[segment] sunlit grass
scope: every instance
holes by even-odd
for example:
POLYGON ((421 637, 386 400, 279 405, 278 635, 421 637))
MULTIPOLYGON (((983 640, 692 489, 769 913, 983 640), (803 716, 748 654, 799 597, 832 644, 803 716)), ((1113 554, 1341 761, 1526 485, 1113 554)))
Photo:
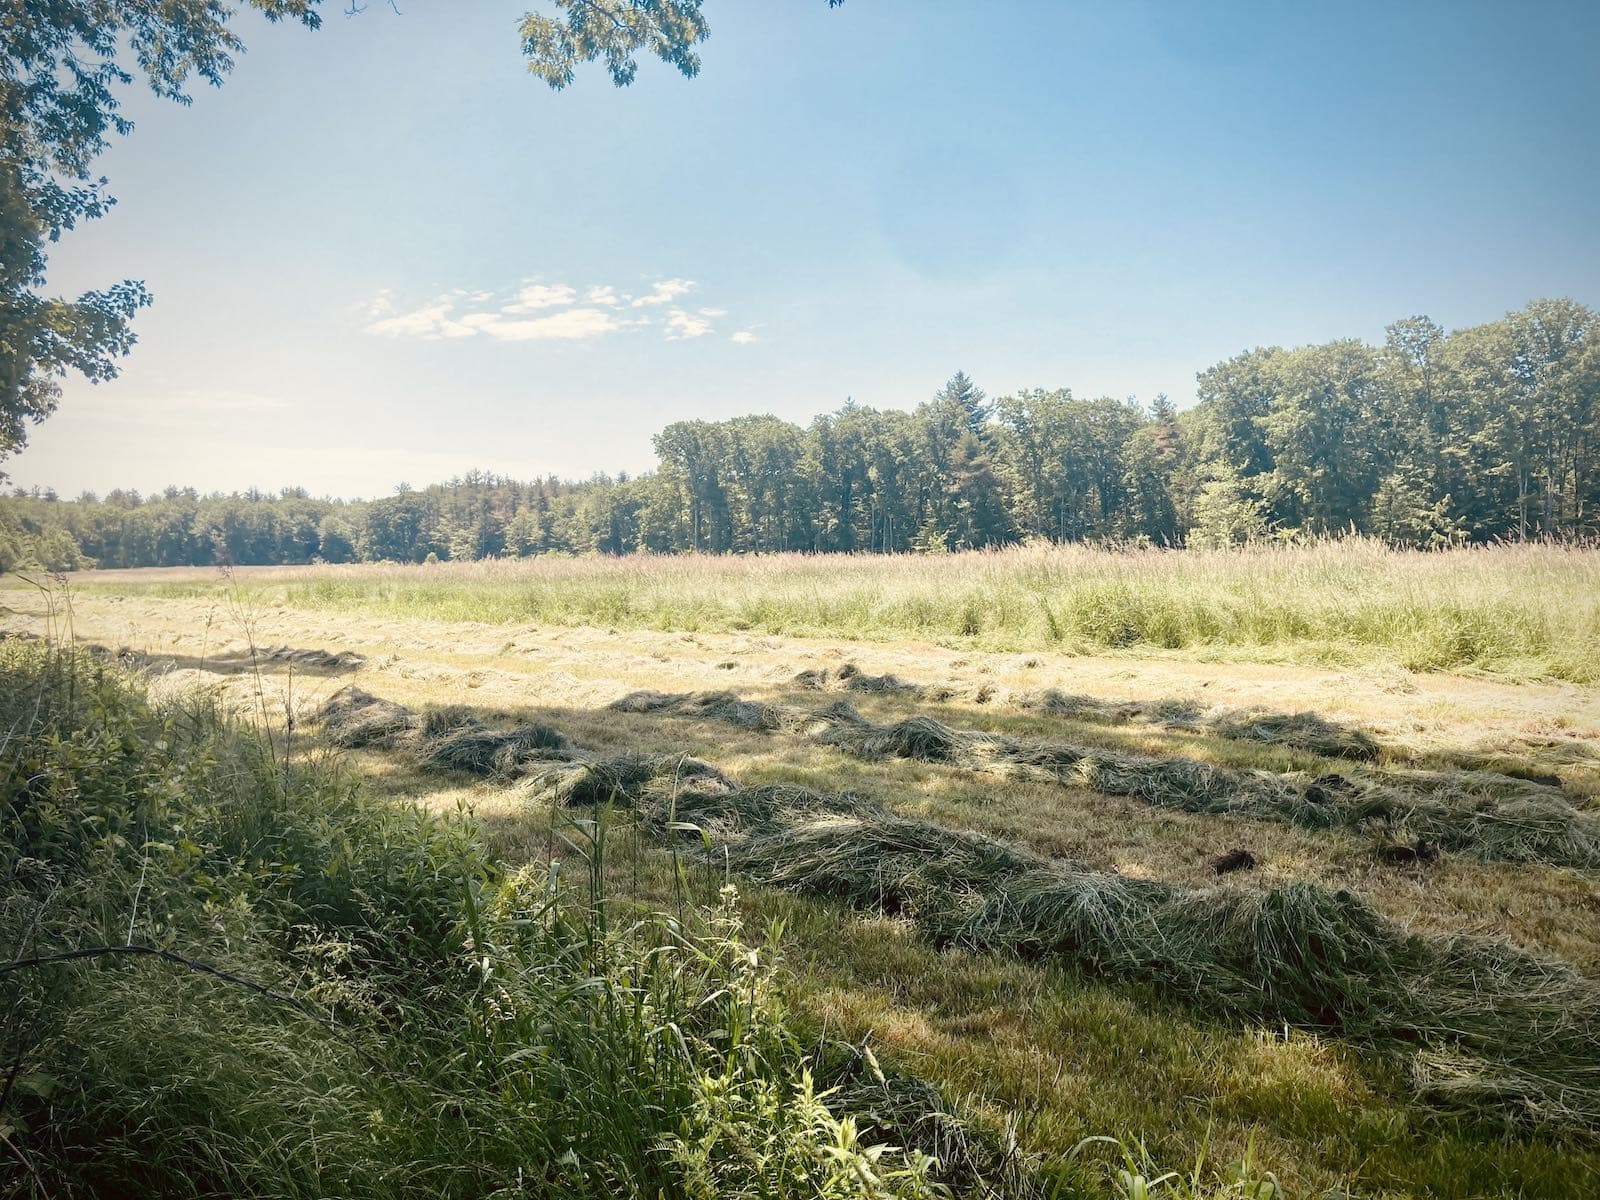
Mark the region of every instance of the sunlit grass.
MULTIPOLYGON (((832 556, 559 558, 414 565, 319 566, 240 571, 233 583, 262 601, 296 607, 493 624, 544 624, 704 632, 736 631, 871 640, 917 639, 996 650, 1126 651, 1342 665, 1385 661, 1412 670, 1484 670, 1521 678, 1548 677, 1587 684, 1600 679, 1600 551, 1551 545, 1493 546, 1430 553, 1396 550, 1371 541, 1347 540, 1316 545, 1223 551, 1108 550, 1083 546, 1031 547, 939 557, 832 556)), ((164 596, 204 596, 224 586, 215 572, 93 573, 83 583, 164 596)))

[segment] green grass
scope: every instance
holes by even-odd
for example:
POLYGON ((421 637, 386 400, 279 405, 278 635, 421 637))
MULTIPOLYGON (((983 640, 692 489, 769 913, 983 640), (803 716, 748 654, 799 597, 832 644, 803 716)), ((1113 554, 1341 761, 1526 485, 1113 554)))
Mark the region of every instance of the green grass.
POLYGON ((1384 662, 1415 670, 1477 670, 1590 683, 1600 679, 1600 551, 1548 545, 1482 547, 1431 553, 1394 550, 1372 542, 1348 540, 1308 546, 1221 551, 1105 550, 1082 546, 1034 547, 940 557, 771 556, 755 558, 658 557, 559 559, 406 566, 332 566, 239 572, 230 586, 206 572, 95 574, 87 585, 166 596, 220 595, 227 585, 254 599, 296 607, 495 624, 547 624, 691 631, 742 631, 869 640, 921 639, 991 649, 1210 653, 1233 658, 1336 664, 1384 662))
POLYGON ((918 1197, 940 1195, 929 1158, 886 1141, 889 1122, 830 1109, 813 1077, 826 1064, 804 1047, 786 1019, 772 966, 744 940, 732 893, 679 916, 637 910, 614 922, 604 883, 604 827, 587 824, 568 831, 569 869, 506 870, 483 855, 476 825, 374 800, 327 762, 290 762, 287 748, 204 702, 156 710, 129 678, 84 656, 11 643, 0 652, 0 1063, 0 1195, 23 1196, 485 1197, 918 1197), (129 945, 177 956, 167 960, 105 951, 129 945))

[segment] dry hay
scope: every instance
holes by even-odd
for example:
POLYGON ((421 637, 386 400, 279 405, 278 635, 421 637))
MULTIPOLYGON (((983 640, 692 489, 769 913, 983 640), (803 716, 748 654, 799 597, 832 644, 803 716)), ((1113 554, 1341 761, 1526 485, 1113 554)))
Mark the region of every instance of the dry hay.
POLYGON ((331 652, 321 649, 297 649, 287 646, 280 646, 261 651, 258 656, 262 661, 285 662, 296 665, 340 671, 352 671, 361 669, 367 662, 366 656, 352 651, 331 652))
POLYGON ((1020 710, 1041 712, 1073 720, 1112 724, 1147 723, 1169 728, 1201 730, 1234 740, 1275 745, 1321 755, 1360 761, 1376 761, 1382 748, 1370 735, 1311 712, 1288 713, 1262 709, 1218 709, 1208 714, 1204 706, 1194 699, 1169 698, 1147 701, 1114 701, 1048 688, 1008 692, 989 684, 918 684, 891 674, 870 675, 848 662, 833 672, 823 668, 802 671, 793 678, 791 686, 804 690, 841 690, 881 694, 895 694, 932 702, 1000 703, 1020 710))
POLYGON ((1217 734, 1235 740, 1256 742, 1305 750, 1319 755, 1362 761, 1374 761, 1380 756, 1381 748, 1374 738, 1358 730, 1338 724, 1312 712, 1287 713, 1256 709, 1220 712, 1210 719, 1209 728, 1217 734))
POLYGON ((563 760, 523 763, 523 787, 530 800, 563 806, 582 807, 610 804, 643 810, 655 797, 659 811, 670 812, 670 804, 662 799, 688 791, 696 794, 713 795, 732 790, 734 785, 714 765, 686 755, 629 755, 603 756, 574 750, 563 760))
POLYGON ((790 730, 870 762, 898 758, 936 763, 1008 777, 1044 780, 1194 813, 1240 816, 1319 829, 1384 830, 1391 840, 1412 839, 1489 862, 1540 863, 1600 870, 1600 815, 1574 805, 1556 789, 1484 772, 1394 771, 1362 777, 1232 769, 1181 756, 1161 757, 957 729, 922 714, 890 725, 871 723, 842 699, 816 712, 795 706, 755 704, 728 692, 683 694, 637 693, 612 705, 620 711, 662 713, 756 730, 790 730))
POLYGON ((339 690, 319 709, 318 718, 322 722, 324 736, 330 744, 343 748, 359 748, 366 747, 392 749, 421 732, 423 721, 401 705, 379 698, 351 685, 339 690))
POLYGON ((522 774, 526 764, 567 757, 571 747, 565 736, 549 726, 533 723, 502 731, 473 726, 442 732, 432 737, 425 736, 418 751, 418 764, 429 769, 462 771, 483 776, 514 777, 522 774))
POLYGON ((1010 702, 1019 709, 1040 711, 1076 720, 1121 724, 1140 722, 1174 729, 1201 730, 1232 740, 1277 746, 1330 757, 1367 762, 1377 761, 1383 749, 1370 735, 1312 712, 1285 712, 1263 709, 1215 709, 1208 714, 1203 705, 1192 699, 1169 698, 1150 701, 1107 701, 1088 696, 1064 693, 1052 688, 1013 694, 1010 702))
POLYGON ((1002 693, 992 684, 969 685, 952 683, 927 685, 908 681, 890 673, 875 675, 864 672, 854 663, 846 663, 835 670, 824 668, 805 670, 793 677, 790 685, 801 690, 841 690, 865 694, 898 695, 909 698, 939 702, 962 701, 985 705, 1002 693))
POLYGON ((666 714, 730 725, 741 729, 767 731, 804 728, 810 719, 808 714, 800 709, 745 700, 731 692, 671 693, 644 690, 630 693, 606 706, 612 711, 625 713, 666 714))

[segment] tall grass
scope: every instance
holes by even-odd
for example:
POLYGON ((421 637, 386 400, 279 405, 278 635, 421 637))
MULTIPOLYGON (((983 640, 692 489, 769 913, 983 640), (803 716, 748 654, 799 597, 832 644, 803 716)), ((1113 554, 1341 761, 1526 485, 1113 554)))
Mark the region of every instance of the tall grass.
POLYGON ((295 763, 206 703, 154 710, 126 677, 78 655, 11 643, 0 648, 0 1195, 30 1196, 485 1197, 918 1197, 940 1194, 934 1162, 832 1109, 811 1075, 812 1060, 785 1020, 771 964, 742 938, 731 895, 701 920, 641 914, 615 921, 604 888, 604 825, 574 828, 567 868, 505 873, 483 857, 470 823, 372 802, 327 763, 295 763))
MULTIPOLYGON (((1004 650, 1212 650, 1239 656, 1339 664, 1381 660, 1418 670, 1478 669, 1591 683, 1600 678, 1600 550, 1554 545, 1506 545, 1431 552, 1396 550, 1374 542, 1351 539, 1314 545, 1220 551, 1114 550, 1083 546, 1027 547, 940 557, 783 555, 749 558, 661 557, 550 559, 427 565, 320 566, 239 572, 235 580, 251 592, 290 606, 500 624, 536 623, 688 631, 740 631, 860 639, 925 639, 1004 650)), ((130 573, 124 581, 108 571, 85 581, 173 596, 205 594, 215 585, 206 574, 130 573)))

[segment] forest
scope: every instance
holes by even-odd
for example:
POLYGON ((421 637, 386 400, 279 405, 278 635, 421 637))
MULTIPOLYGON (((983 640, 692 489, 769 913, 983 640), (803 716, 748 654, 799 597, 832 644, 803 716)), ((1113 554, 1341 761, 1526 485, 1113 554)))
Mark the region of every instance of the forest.
POLYGON ((154 496, 123 489, 68 501, 35 488, 0 499, 0 569, 454 560, 564 553, 939 553, 1035 540, 1208 547, 1357 533, 1418 549, 1531 538, 1588 539, 1600 532, 1600 317, 1580 302, 1540 300, 1498 321, 1450 333, 1423 316, 1395 322, 1380 347, 1352 338, 1296 349, 1251 349, 1201 372, 1192 408, 1032 388, 993 399, 960 371, 915 411, 881 410, 851 402, 803 427, 770 415, 673 422, 654 437, 659 466, 652 474, 521 481, 477 473, 367 501, 316 499, 303 489, 206 495, 175 485, 154 496))

